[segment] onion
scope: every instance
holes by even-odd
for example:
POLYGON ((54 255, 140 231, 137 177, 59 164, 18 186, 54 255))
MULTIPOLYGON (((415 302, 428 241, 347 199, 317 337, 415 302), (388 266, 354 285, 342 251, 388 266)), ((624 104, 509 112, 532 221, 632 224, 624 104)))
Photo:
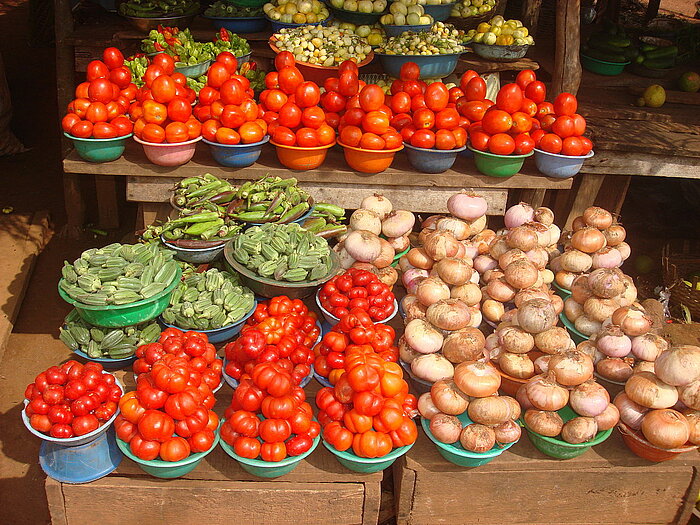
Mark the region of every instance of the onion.
POLYGON ((593 292, 590 288, 587 275, 576 276, 571 286, 571 296, 574 300, 582 305, 590 298, 594 296, 593 292))
POLYGON ((544 270, 546 266, 549 261, 548 255, 545 249, 541 247, 535 247, 525 253, 529 261, 533 263, 538 270, 544 270))
POLYGON ((557 382, 565 386, 577 386, 587 381, 593 377, 593 373, 594 367, 592 359, 587 355, 576 350, 572 350, 564 353, 553 355, 549 362, 549 366, 548 370, 549 374, 554 376, 557 382))
POLYGON ((689 345, 681 345, 672 348, 661 353, 655 363, 655 371, 659 379, 672 386, 683 386, 700 379, 700 347, 689 345))
POLYGON ((440 380, 433 384, 430 391, 434 405, 442 412, 451 415, 459 415, 465 412, 470 403, 468 397, 458 389, 453 380, 440 380))
POLYGON ((518 326, 517 317, 518 308, 513 308, 505 312, 501 320, 501 322, 509 325, 518 326))
POLYGON ((501 383, 501 378, 497 370, 492 364, 482 361, 466 361, 457 365, 454 370, 454 380, 458 387, 466 394, 473 397, 485 397, 496 393, 501 383))
POLYGON ((426 381, 433 382, 443 379, 448 379, 453 377, 454 371, 453 365, 446 359, 442 356, 437 354, 430 354, 426 355, 422 355, 414 359, 411 363, 411 372, 417 377, 426 381))
POLYGON ((664 409, 660 410, 652 410, 645 415, 641 425, 641 430, 644 436, 652 445, 665 449, 673 449, 681 447, 687 443, 690 436, 690 427, 686 418, 680 412, 670 409, 664 409))
POLYGON ((452 257, 456 255, 459 249, 460 244, 453 234, 447 231, 440 231, 436 230, 436 231, 428 235, 423 246, 425 253, 435 261, 438 261, 446 257, 452 257))
POLYGON ((539 289, 530 288, 526 289, 519 290, 513 300, 516 307, 519 307, 527 301, 533 299, 537 298, 546 299, 550 299, 549 293, 543 290, 539 289))
POLYGON ((525 411, 524 416, 525 424, 533 431, 544 436, 555 437, 560 434, 564 423, 561 417, 556 412, 531 409, 525 411))
POLYGON ((526 386, 528 385, 524 384, 517 389, 515 399, 521 408, 524 410, 534 409, 534 406, 529 399, 527 395, 526 386))
POLYGON ((602 325, 600 322, 589 319, 586 315, 582 315, 578 317, 574 323, 574 327, 580 332, 587 336, 591 336, 597 333, 602 329, 602 325))
POLYGON ((636 301, 637 297, 637 290, 631 278, 627 276, 624 276, 626 284, 625 290, 619 300, 621 306, 630 306, 636 301))
MULTIPOLYGON (((642 371, 655 372, 655 366, 654 362, 646 361, 637 361, 633 368, 633 373, 637 373, 642 371)), ((680 390, 679 395, 680 397, 680 390)))
POLYGON ((439 220, 436 225, 436 229, 442 231, 447 231, 453 234, 456 239, 460 241, 468 239, 470 237, 471 231, 470 225, 466 222, 460 219, 453 217, 446 217, 439 220))
POLYGON ((467 283, 465 284, 451 287, 450 293, 450 297, 454 299, 459 299, 469 306, 474 306, 479 304, 482 298, 482 294, 479 286, 473 283, 467 283))
POLYGON ((505 312, 505 307, 502 303, 493 299, 488 299, 483 302, 481 309, 484 317, 490 321, 497 322, 501 320, 505 312))
POLYGON ((490 246, 489 251, 489 255, 495 259, 499 259, 501 256, 510 250, 510 248, 506 242, 505 235, 497 235, 497 236, 490 246))
POLYGON ((478 255, 474 260, 474 269, 480 274, 484 274, 486 271, 494 269, 498 267, 498 261, 487 255, 478 255))
POLYGON ((552 357, 549 355, 543 355, 534 360, 534 364, 535 374, 548 374, 549 361, 552 357))
POLYGON ((543 376, 534 376, 526 385, 526 394, 532 405, 539 410, 557 411, 566 406, 569 398, 569 392, 555 381, 543 376))
POLYGON ((408 288, 409 283, 410 283, 417 279, 421 280, 426 278, 430 275, 427 270, 416 268, 410 268, 403 273, 402 278, 403 285, 408 288))
POLYGON ((504 400, 509 404, 510 408, 510 420, 516 420, 520 417, 521 413, 521 407, 517 400, 510 396, 500 396, 500 398, 504 400))
POLYGON ((411 243, 410 238, 406 235, 402 236, 389 238, 387 240, 397 254, 409 248, 411 243))
POLYGON ((536 231, 530 225, 521 225, 510 230, 506 236, 506 241, 511 248, 516 248, 526 252, 538 246, 538 237, 536 231))
POLYGON ((648 408, 658 409, 669 408, 675 405, 679 398, 677 389, 665 383, 657 376, 653 373, 649 372, 641 372, 631 376, 627 381, 625 385, 625 392, 632 401, 648 408))
POLYGON ((508 302, 512 301, 517 291, 503 279, 493 279, 489 281, 485 288, 485 292, 492 298, 501 302, 508 302))
POLYGON ((529 352, 534 348, 535 342, 532 335, 518 327, 512 326, 506 326, 497 330, 496 333, 499 339, 499 345, 507 352, 519 354, 524 354, 529 352))
POLYGON ((433 415, 430 421, 430 430, 434 437, 440 442, 449 444, 457 442, 459 440, 462 429, 462 425, 458 418, 454 416, 440 413, 433 415))
POLYGON ((471 318, 469 307, 457 299, 447 299, 436 302, 430 305, 427 310, 426 315, 427 320, 435 327, 444 330, 450 331, 459 330, 468 326, 471 318))
POLYGON ((421 229, 425 230, 426 229, 430 230, 434 230, 436 225, 437 221, 444 217, 444 215, 432 215, 423 220, 421 224, 421 229))
POLYGON ((494 426, 499 425, 511 419, 511 408, 509 402, 498 396, 489 396, 487 397, 474 399, 469 403, 468 414, 471 420, 476 423, 489 426, 494 426))
MULTIPOLYGON (((346 269, 350 268, 356 262, 354 258, 349 254, 345 248, 343 242, 343 246, 337 251, 341 268, 346 269)), ((340 247, 340 244, 336 245, 340 247)))
POLYGON ((620 420, 626 425, 635 430, 638 430, 641 426, 642 420, 649 409, 636 403, 630 399, 625 392, 620 392, 615 398, 613 402, 618 409, 620 414, 620 420))
POLYGON ((642 335, 650 330, 653 323, 652 319, 648 317, 642 309, 632 306, 625 306, 617 309, 612 315, 612 320, 613 324, 620 326, 625 334, 629 336, 635 336, 642 335))
POLYGON ((687 406, 696 410, 700 410, 700 379, 689 384, 682 386, 678 388, 680 400, 687 406))
POLYGON ((470 264, 464 260, 455 258, 448 257, 441 260, 435 264, 434 268, 437 272, 439 276, 446 284, 458 286, 469 282, 473 272, 473 270, 470 264))
POLYGON ((462 446, 467 450, 478 453, 483 453, 488 451, 495 446, 496 438, 494 430, 486 426, 478 424, 470 424, 462 429, 459 439, 462 446))
POLYGON ((471 192, 463 191, 453 195, 447 200, 447 208, 450 213, 456 217, 466 220, 474 220, 486 214, 488 208, 487 201, 482 197, 471 192))
POLYGON ((508 284, 517 289, 524 289, 534 285, 538 278, 539 274, 537 269, 534 264, 527 259, 520 259, 509 264, 504 270, 504 278, 508 284))
POLYGON ((700 445, 700 413, 691 411, 684 411, 683 413, 689 425, 689 437, 688 441, 695 445, 700 445))
POLYGON ((368 231, 378 236, 382 231, 382 224, 380 216, 375 211, 360 208, 354 211, 349 220, 349 228, 352 230, 361 230, 368 231))
POLYGON ((599 297, 608 299, 616 297, 622 294, 625 288, 624 274, 618 269, 604 268, 599 268, 590 273, 587 279, 587 285, 592 293, 599 297))
POLYGON ((586 300, 583 306, 584 313, 589 319, 601 323, 610 318, 615 310, 619 307, 618 301, 614 299, 604 299, 593 296, 586 300))
POLYGON ((550 209, 546 207, 540 207, 535 209, 533 219, 538 222, 548 226, 554 223, 554 212, 550 209))
POLYGON ((592 227, 585 227, 573 233, 571 240, 571 246, 577 250, 590 254, 595 253, 605 246, 605 238, 601 231, 592 227))
POLYGON ((398 273, 393 266, 388 266, 377 270, 376 274, 379 280, 390 288, 397 282, 398 278, 398 273))
POLYGON ((611 213, 604 209, 596 206, 592 206, 584 210, 582 217, 587 225, 598 229, 603 230, 611 226, 613 222, 613 218, 611 213))
POLYGON ((572 341, 567 329, 560 327, 554 327, 539 333, 534 336, 535 346, 541 351, 547 354, 556 354, 565 352, 571 348, 572 341))
POLYGON ((419 412, 421 416, 429 420, 433 418, 436 415, 440 413, 439 409, 435 406, 430 392, 425 392, 419 396, 417 403, 417 407, 419 412))
POLYGON ((422 248, 412 248, 406 255, 409 263, 416 268, 430 270, 434 263, 433 259, 426 253, 425 249, 421 247, 422 248))
POLYGON ((411 232, 415 223, 415 217, 412 212, 404 210, 397 210, 392 212, 384 218, 381 224, 381 232, 386 237, 398 237, 403 236, 411 232))
POLYGON ((455 364, 467 361, 474 361, 483 357, 485 345, 485 339, 483 334, 479 329, 469 327, 451 333, 446 337, 442 347, 442 353, 448 360, 455 364))
POLYGON ((422 354, 431 354, 440 351, 443 343, 443 337, 442 333, 434 328, 430 323, 425 320, 419 319, 414 319, 405 326, 404 337, 409 346, 414 350, 422 354))
POLYGON ((414 359, 424 354, 416 351, 410 347, 403 336, 399 338, 398 346, 399 352, 399 358, 404 362, 408 364, 412 363, 414 359))
POLYGON ((526 226, 534 230, 537 237, 537 245, 541 247, 549 246, 551 244, 550 235, 550 231, 549 227, 544 225, 537 222, 526 223, 525 227, 526 226))
POLYGON ((489 229, 484 229, 473 237, 471 240, 478 249, 478 253, 488 253, 490 245, 496 238, 496 234, 493 230, 489 229))
POLYGON ((669 346, 668 342, 662 337, 653 333, 648 333, 643 335, 634 337, 631 340, 631 350, 636 358, 646 361, 655 361, 662 352, 668 350, 669 346))
POLYGON ((450 292, 449 288, 442 280, 437 277, 428 277, 420 282, 416 290, 416 295, 420 303, 425 306, 429 306, 436 302, 450 298, 450 292))
POLYGON ((372 232, 364 230, 354 230, 349 234, 344 243, 344 248, 351 257, 357 261, 364 262, 372 262, 380 255, 382 246, 379 237, 372 232))
POLYGON ((408 257, 404 254, 404 255, 400 257, 399 261, 398 266, 401 272, 404 272, 410 269, 411 269, 415 268, 409 261, 408 257))
POLYGON ((534 220, 535 214, 535 210, 528 204, 522 202, 509 208, 504 215, 504 223, 507 229, 511 229, 534 220))
POLYGON ((575 444, 585 443, 594 439, 598 431, 597 424, 593 418, 587 417, 576 417, 565 423, 562 429, 561 434, 562 439, 568 443, 575 444))
POLYGON ((381 269, 390 266, 393 261, 395 255, 395 251, 388 241, 380 238, 381 250, 380 255, 371 262, 374 266, 381 269))
POLYGON ((608 430, 616 426, 620 419, 620 414, 618 409, 613 403, 609 403, 605 410, 600 414, 594 417, 594 419, 598 426, 598 430, 603 431, 608 430))
POLYGON ((360 207, 374 212, 382 221, 392 210, 393 206, 389 199, 386 198, 380 194, 376 194, 368 196, 363 199, 360 207))
POLYGON ((529 358, 527 354, 516 354, 508 352, 504 352, 498 359, 498 363, 499 367, 503 373, 509 376, 521 379, 528 379, 535 375, 535 369, 533 361, 529 358))
POLYGON ((618 245, 614 247, 621 253, 623 261, 628 259, 631 254, 631 250, 630 245, 625 242, 623 242, 618 245))
POLYGON ((596 338, 596 348, 609 357, 625 357, 630 353, 632 346, 632 342, 630 338, 626 336, 618 326, 610 325, 598 334, 596 338))
POLYGON ((598 361, 594 359, 597 353, 599 354, 601 359, 604 358, 603 354, 597 351, 595 344, 589 340, 585 340, 575 346, 576 350, 577 350, 587 355, 593 359, 597 362, 598 361))
POLYGON ((510 249, 498 258, 498 262, 501 269, 504 269, 514 262, 520 260, 524 260, 529 262, 526 255, 524 251, 514 248, 510 249))
POLYGON ((587 226, 587 225, 585 221, 582 216, 578 216, 573 220, 572 225, 572 233, 577 231, 587 226))
POLYGON ((584 252, 576 249, 567 249, 559 258, 559 263, 562 269, 562 270, 573 273, 580 273, 588 271, 592 266, 593 261, 591 256, 584 252))
POLYGON ((557 254, 552 256, 552 253, 548 251, 548 254, 550 258, 549 263, 549 267, 555 274, 562 271, 560 260, 561 254, 557 249, 557 254))
POLYGON ((604 412, 610 402, 609 394, 605 388, 593 380, 589 380, 577 386, 570 392, 569 403, 574 411, 580 416, 595 417, 604 412))
POLYGON ((583 315, 583 305, 577 302, 571 297, 570 297, 565 300, 564 305, 564 314, 569 321, 575 322, 579 317, 583 315))
POLYGON ((556 245, 561 239, 561 229, 555 224, 548 225, 551 246, 553 246, 552 251, 557 253, 558 249, 556 245))
POLYGON ((606 358, 597 362, 595 367, 598 374, 604 378, 609 380, 624 383, 633 375, 633 369, 629 360, 625 360, 618 358, 606 358))
POLYGON ((509 420, 493 428, 496 439, 496 443, 500 446, 516 442, 520 439, 522 430, 520 426, 514 420, 509 420))
POLYGON ((623 261, 621 253, 616 248, 610 247, 604 247, 592 255, 593 268, 616 268, 620 266, 623 261))
POLYGON ((518 310, 517 317, 518 324, 525 330, 530 333, 535 334, 546 331, 554 326, 557 321, 557 315, 551 303, 544 299, 534 299, 524 303, 518 310))
POLYGON ((626 232, 625 228, 621 225, 617 223, 614 223, 607 228, 602 231, 606 239, 608 246, 617 246, 624 241, 626 236, 626 232))

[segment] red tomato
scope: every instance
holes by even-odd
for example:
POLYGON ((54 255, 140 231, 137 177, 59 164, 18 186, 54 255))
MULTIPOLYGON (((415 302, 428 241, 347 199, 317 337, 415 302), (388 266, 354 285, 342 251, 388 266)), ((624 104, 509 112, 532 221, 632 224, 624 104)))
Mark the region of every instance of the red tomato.
POLYGON ((295 61, 294 56, 291 52, 287 51, 282 51, 276 55, 274 62, 275 68, 278 72, 285 67, 291 67, 295 66, 295 61))
POLYGON ((459 126, 459 120, 460 116, 456 109, 452 108, 447 108, 438 112, 435 116, 435 127, 440 130, 451 130, 459 126))
POLYGON ((484 132, 491 134, 504 133, 509 131, 512 126, 512 117, 508 112, 498 109, 490 109, 485 114, 481 122, 484 132))
POLYGON ((464 93, 462 89, 458 87, 454 87, 449 89, 449 103, 456 103, 460 98, 464 97, 464 93))
POLYGON ((436 138, 435 133, 430 130, 426 129, 418 129, 412 136, 410 140, 411 145, 421 148, 431 149, 435 147, 436 138))
POLYGON ((303 127, 296 131, 296 142, 299 147, 315 147, 319 146, 319 141, 318 136, 315 130, 311 128, 307 127, 303 127))
POLYGON ((427 87, 424 94, 425 101, 427 108, 435 112, 441 111, 446 108, 449 101, 449 91, 443 82, 434 82, 427 87))
POLYGON ((224 105, 233 104, 237 105, 242 103, 245 96, 245 90, 239 81, 235 79, 229 79, 223 83, 219 89, 220 99, 224 105))
POLYGON ((546 95, 546 88, 543 82, 535 80, 527 84, 525 88, 525 98, 529 99, 533 101, 538 104, 544 102, 546 95))
POLYGON ((73 125, 70 131, 70 135, 81 138, 87 138, 91 137, 93 130, 93 125, 90 121, 82 120, 73 125))
POLYGON ((50 432, 50 436, 57 438, 69 438, 74 436, 73 430, 71 426, 67 424, 56 424, 51 427, 50 432))
POLYGON ((460 81, 460 89, 464 92, 466 92, 466 87, 470 80, 474 78, 479 76, 477 72, 473 70, 468 70, 461 76, 460 81))
POLYGON ((408 94, 404 92, 400 92, 393 96, 391 100, 390 106, 393 112, 397 113, 408 113, 411 108, 411 99, 408 94))
POLYGON ((165 461, 180 461, 188 457, 191 451, 189 444, 183 437, 171 437, 163 442, 160 447, 159 456, 165 461))
POLYGON ((72 428, 74 435, 79 436, 87 434, 95 430, 99 427, 99 422, 97 418, 93 415, 85 415, 76 417, 72 421, 72 428))
POLYGON ((563 139, 573 136, 575 133, 575 122, 573 117, 567 116, 560 116, 552 123, 551 127, 551 131, 556 134, 563 139))
POLYGON ((344 127, 340 133, 340 139, 341 143, 354 147, 358 147, 363 134, 361 129, 358 126, 349 125, 344 127))
POLYGON ((400 131, 406 126, 412 124, 412 120, 411 116, 407 113, 400 113, 391 118, 390 122, 390 126, 394 128, 398 131, 400 131))
POLYGON ((111 70, 109 78, 112 83, 118 86, 120 90, 124 89, 130 85, 131 81, 131 73, 129 69, 123 66, 111 70))
POLYGON ((401 135, 404 142, 406 142, 410 143, 411 139, 413 135, 417 130, 415 126, 411 123, 406 125, 401 129, 401 135))
POLYGON ((401 81, 412 80, 418 80, 420 75, 420 68, 416 63, 412 62, 406 62, 401 66, 400 73, 399 77, 401 81))
POLYGON ((219 62, 214 62, 209 68, 207 75, 207 82, 208 86, 215 88, 219 88, 230 78, 230 74, 226 66, 219 62))
POLYGON ((147 123, 141 131, 142 139, 147 142, 162 143, 165 139, 165 132, 164 128, 157 124, 151 123, 147 123))
POLYGON ((109 114, 106 105, 100 102, 93 102, 87 109, 85 117, 86 119, 94 124, 98 122, 106 122, 109 118, 109 114))
POLYGON ((234 145, 240 143, 240 136, 238 132, 228 127, 222 126, 216 130, 216 142, 223 144, 230 144, 234 145))
POLYGON ((420 109, 427 108, 424 95, 418 94, 411 98, 411 102, 410 111, 414 112, 420 109))
POLYGON ((279 81, 280 89, 289 95, 295 93, 296 89, 304 80, 300 71, 295 67, 283 67, 279 72, 279 81))
POLYGON ((382 88, 374 84, 369 84, 362 88, 359 94, 359 100, 361 109, 366 112, 375 111, 379 110, 385 104, 385 95, 382 88))
POLYGON ((218 54, 216 58, 216 62, 223 64, 231 75, 235 74, 238 68, 238 61, 235 55, 229 51, 225 51, 218 54))
POLYGON ((73 113, 68 113, 62 118, 61 125, 64 132, 69 133, 72 127, 76 124, 81 121, 80 117, 73 113))
POLYGON ((388 132, 381 136, 385 143, 385 149, 395 149, 400 147, 403 141, 402 137, 400 134, 393 132, 388 132))
POLYGON ((124 62, 124 57, 120 50, 114 47, 108 47, 103 51, 103 55, 102 60, 109 69, 113 69, 118 68, 122 66, 124 62))
POLYGON ((188 101, 180 97, 176 97, 169 102, 167 108, 167 114, 169 119, 178 122, 186 122, 192 114, 192 106, 188 101))
POLYGON ((47 433, 52 429, 52 424, 47 415, 39 414, 32 414, 30 417, 30 425, 36 430, 40 432, 47 433))
MULTIPOLYGON (((435 135, 435 147, 440 150, 448 150, 453 149, 457 147, 457 143, 454 135, 451 130, 445 129, 439 129, 435 135)), ((392 307, 393 310, 393 304, 392 307)))
POLYGON ((529 131, 532 127, 532 118, 525 113, 517 111, 512 114, 512 125, 510 131, 512 133, 525 133, 529 131))
POLYGON ((515 141, 511 136, 505 133, 497 133, 490 137, 488 144, 488 148, 491 153, 501 155, 509 155, 515 151, 515 141))
POLYGON ((294 132, 290 129, 284 126, 280 126, 276 127, 272 135, 272 141, 278 144, 293 146, 296 142, 296 136, 294 132))
POLYGON ((557 117, 553 114, 548 114, 546 115, 540 119, 540 124, 541 128, 547 131, 550 131, 553 124, 556 121, 557 117))
POLYGON ((535 145, 535 141, 526 133, 520 133, 514 137, 515 145, 514 154, 521 155, 528 154, 534 149, 535 145))
POLYGON ((318 105, 320 101, 321 95, 319 87, 314 82, 304 81, 297 85, 295 91, 295 103, 301 108, 306 108, 318 105))
POLYGON ((585 147, 580 137, 572 136, 563 139, 562 145, 561 154, 569 156, 580 156, 584 154, 585 147))
POLYGON ((413 125, 418 129, 432 129, 435 125, 435 115, 433 111, 427 108, 423 108, 413 113, 413 125))
POLYGON ((187 126, 182 122, 170 122, 165 128, 165 136, 166 142, 171 143, 178 143, 185 142, 189 139, 189 135, 187 126))
POLYGON ((562 151, 563 143, 561 138, 555 134, 551 133, 547 133, 540 139, 538 147, 542 150, 551 153, 559 154, 562 151))
POLYGON ((389 130, 390 120, 388 116, 384 113, 379 111, 371 111, 362 116, 362 129, 366 132, 373 133, 380 135, 385 133, 389 130))
POLYGON ((516 77, 516 82, 521 89, 524 90, 526 89, 527 85, 536 80, 536 75, 534 71, 529 69, 521 70, 516 77))
POLYGON ((120 135, 116 127, 112 124, 105 122, 99 122, 94 124, 93 129, 93 138, 99 139, 103 139, 114 138, 120 135))
POLYGON ((337 113, 343 111, 346 107, 347 99, 338 93, 334 91, 330 91, 323 94, 321 98, 321 104, 324 110, 330 112, 337 113))
POLYGON ((202 124, 201 131, 202 136, 207 140, 214 142, 216 141, 216 133, 218 129, 221 125, 218 120, 214 119, 209 119, 202 124))
POLYGON ((280 109, 278 121, 279 121, 280 125, 290 128, 290 129, 295 128, 300 125, 301 121, 302 111, 297 105, 290 101, 289 101, 280 109))
POLYGON ((571 116, 576 114, 577 108, 577 100, 575 96, 569 93, 560 93, 555 99, 553 105, 554 109, 554 113, 558 116, 566 115, 571 116))
POLYGON ((176 95, 176 84, 169 75, 162 75, 153 80, 151 87, 151 91, 155 100, 160 103, 166 104, 172 100, 176 95))
POLYGON ((403 90, 412 98, 419 95, 423 95, 423 89, 421 85, 418 81, 414 80, 408 80, 403 82, 403 90))
POLYGON ((520 110, 523 100, 523 95, 522 90, 516 83, 510 83, 501 87, 496 98, 496 107, 509 113, 513 113, 520 110))
POLYGON ((218 90, 209 86, 205 86, 200 90, 199 95, 199 104, 204 105, 211 105, 214 101, 219 99, 220 95, 218 90))
POLYGON ((113 93, 112 84, 108 79, 102 78, 91 81, 88 87, 88 97, 91 102, 100 102, 106 104, 113 100, 113 93))
POLYGON ((242 143, 249 144, 259 142, 264 139, 265 133, 260 125, 254 122, 245 122, 238 130, 242 143))
POLYGON ((86 77, 88 81, 92 81, 100 78, 107 79, 109 76, 109 69, 107 65, 103 62, 99 60, 92 60, 88 65, 86 71, 86 77))
POLYGON ((541 139, 546 133, 543 129, 538 129, 530 133, 530 135, 533 140, 535 144, 535 147, 539 148, 540 143, 541 139))
POLYGON ((324 123, 325 119, 325 115, 324 110, 317 106, 315 106, 305 108, 302 112, 301 124, 306 127, 317 129, 324 123))
POLYGON ((486 82, 481 77, 477 76, 469 80, 469 82, 464 86, 462 88, 468 101, 484 100, 486 96, 486 82))
POLYGON ((175 62, 174 58, 166 53, 159 53, 151 58, 151 64, 158 66, 163 69, 164 73, 167 75, 173 75, 175 68, 175 62))
POLYGON ((320 146, 321 145, 326 145, 330 144, 334 142, 336 138, 336 133, 334 129, 329 125, 324 123, 316 130, 320 146))
POLYGON ((578 114, 574 114, 572 117, 574 122, 574 135, 579 136, 583 135, 586 129, 586 122, 585 118, 578 114))
POLYGON ((359 79, 357 73, 352 71, 346 71, 339 73, 339 81, 338 92, 342 95, 346 97, 351 97, 357 94, 359 90, 359 79))
POLYGON ((385 149, 386 145, 384 139, 372 132, 368 132, 363 134, 360 140, 359 147, 364 149, 373 150, 380 150, 385 149))
POLYGON ((534 101, 524 98, 523 103, 520 109, 520 111, 527 114, 531 117, 536 117, 538 108, 537 105, 534 101))

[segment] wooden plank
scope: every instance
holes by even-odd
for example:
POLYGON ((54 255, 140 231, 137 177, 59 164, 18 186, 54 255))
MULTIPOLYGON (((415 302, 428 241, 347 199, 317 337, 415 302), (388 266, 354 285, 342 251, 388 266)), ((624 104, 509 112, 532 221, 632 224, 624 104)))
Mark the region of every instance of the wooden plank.
POLYGON ((529 58, 525 58, 512 62, 495 62, 486 60, 471 52, 462 55, 459 59, 458 63, 464 70, 471 69, 481 74, 497 72, 512 71, 520 71, 526 69, 538 70, 540 66, 537 62, 529 58))
POLYGON ((681 157, 700 157, 700 132, 697 127, 686 127, 682 124, 668 123, 653 123, 646 121, 624 121, 603 120, 589 122, 589 132, 597 150, 612 150, 626 152, 654 154, 681 157))
POLYGON ((605 151, 596 151, 595 156, 586 160, 581 170, 581 174, 622 175, 630 175, 679 178, 700 179, 700 158, 694 157, 672 156, 665 156, 654 154, 605 151))
POLYGON ((574 219, 583 213, 583 211, 594 203, 604 179, 606 175, 583 175, 580 186, 572 206, 569 212, 569 215, 565 225, 565 229, 570 229, 574 219))
POLYGON ((116 229, 119 225, 119 212, 117 202, 116 178, 114 176, 102 175, 95 175, 96 194, 98 209, 98 223, 101 228, 108 229, 116 229))
POLYGON ((52 525, 68 525, 64 498, 62 488, 62 484, 52 478, 47 476, 45 482, 45 489, 52 525))
POLYGON ((580 0, 557 0, 556 11, 556 37, 554 66, 552 87, 553 97, 563 92, 577 93, 581 80, 582 70, 579 59, 580 35, 580 0))
POLYGON ((526 189, 521 191, 521 195, 520 198, 521 202, 529 203, 532 207, 537 208, 543 205, 546 192, 546 190, 542 189, 526 189))
POLYGON ((642 120, 648 123, 652 120, 656 122, 673 122, 671 115, 644 110, 640 108, 628 108, 616 106, 612 107, 598 105, 590 103, 579 103, 578 112, 588 120, 597 122, 601 119, 632 120, 642 120))
POLYGON ((631 176, 607 176, 602 185, 594 204, 610 211, 614 215, 619 215, 631 182, 631 176))
POLYGON ((398 525, 407 524, 410 519, 411 510, 413 505, 416 480, 416 472, 407 466, 405 457, 403 456, 396 460, 392 467, 393 471, 394 487, 394 495, 396 514, 396 520, 398 525))
MULTIPOLYGON (((378 525, 382 496, 381 483, 364 483, 364 503, 362 521, 362 525, 378 525)), ((336 512, 334 508, 332 512, 336 512)))

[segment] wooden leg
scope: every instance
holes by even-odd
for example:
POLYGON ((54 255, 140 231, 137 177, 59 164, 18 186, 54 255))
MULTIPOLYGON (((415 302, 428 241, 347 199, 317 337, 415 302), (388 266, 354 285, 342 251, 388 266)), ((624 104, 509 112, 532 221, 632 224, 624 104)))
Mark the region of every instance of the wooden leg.
POLYGON ((538 189, 525 189, 521 191, 520 197, 522 202, 529 203, 533 208, 537 208, 542 206, 546 193, 546 189, 540 188, 538 189))
POLYGON ((116 229, 119 225, 119 220, 116 189, 116 177, 107 175, 96 175, 95 178, 98 210, 99 224, 100 228, 109 229, 116 229))
POLYGON ((523 25, 529 29, 529 31, 532 35, 536 35, 540 9, 541 8, 542 0, 524 0, 521 11, 521 14, 523 25))
POLYGON ((619 215, 625 199, 631 180, 631 176, 625 176, 615 175, 613 176, 607 176, 602 186, 598 196, 595 202, 596 205, 608 210, 615 215, 619 215))
POLYGON ((85 216, 83 200, 80 189, 80 175, 77 174, 65 173, 63 178, 64 196, 64 202, 66 210, 67 220, 68 227, 72 229, 76 228, 81 229, 84 223, 85 216))
POLYGON ((600 188, 605 178, 605 175, 595 175, 589 174, 584 175, 565 224, 565 229, 570 229, 573 222, 576 217, 581 215, 585 209, 594 204, 600 188))
POLYGON ((577 93, 581 79, 581 67, 579 59, 580 35, 580 0, 557 0, 556 17, 556 34, 555 61, 553 75, 552 88, 555 96, 563 92, 577 93))

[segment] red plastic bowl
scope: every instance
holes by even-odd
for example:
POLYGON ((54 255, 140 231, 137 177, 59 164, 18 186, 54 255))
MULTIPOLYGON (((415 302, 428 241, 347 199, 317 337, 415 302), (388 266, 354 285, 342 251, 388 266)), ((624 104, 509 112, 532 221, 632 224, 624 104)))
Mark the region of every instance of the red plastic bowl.
POLYGON ((683 453, 697 450, 699 446, 689 444, 685 447, 674 449, 662 449, 655 446, 648 442, 639 432, 632 429, 620 421, 618 424, 618 428, 626 445, 635 455, 653 462, 661 462, 670 460, 683 453))
POLYGON ((190 161, 195 153, 197 142, 201 140, 201 136, 186 142, 176 143, 154 143, 143 141, 134 135, 134 140, 142 145, 145 155, 151 163, 161 166, 172 167, 183 165, 190 161))

